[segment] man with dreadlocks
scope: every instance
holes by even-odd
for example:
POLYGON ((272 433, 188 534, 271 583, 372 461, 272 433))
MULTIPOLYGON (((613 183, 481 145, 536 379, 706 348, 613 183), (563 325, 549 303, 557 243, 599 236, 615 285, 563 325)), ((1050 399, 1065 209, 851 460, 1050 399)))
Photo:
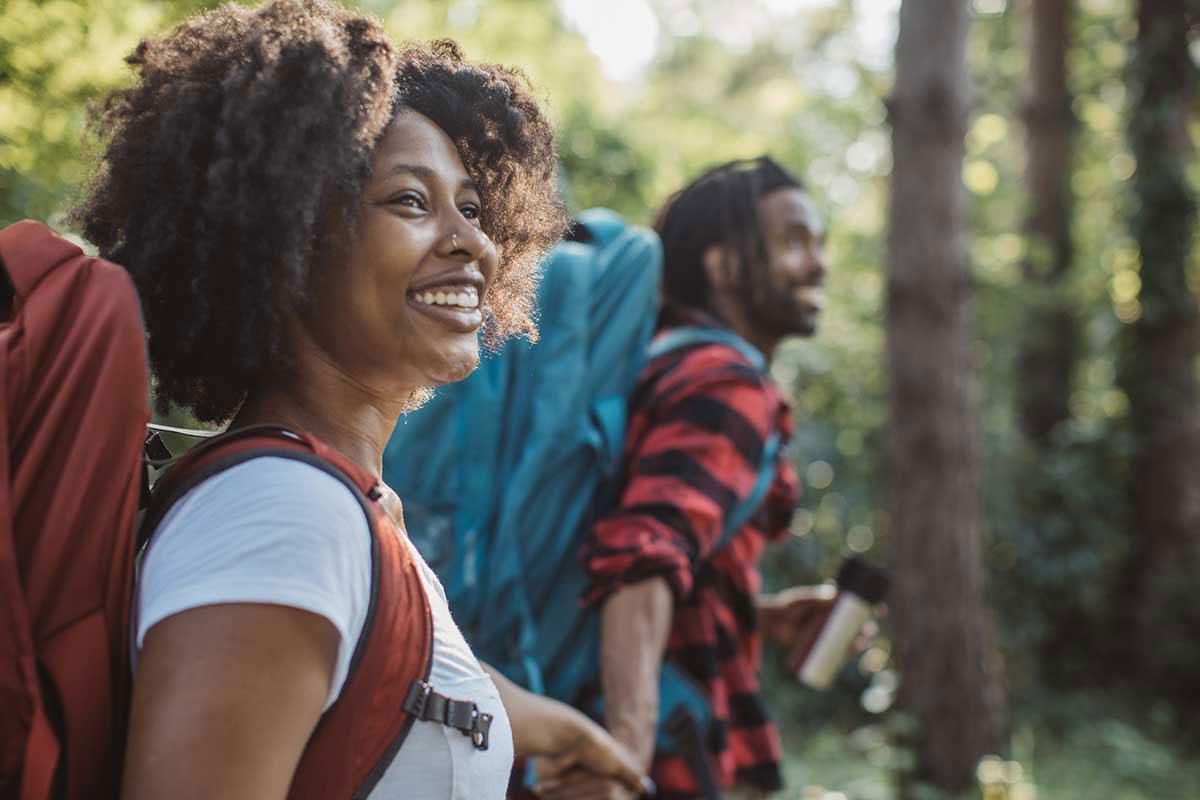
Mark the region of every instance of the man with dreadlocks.
MULTIPOLYGON (((783 337, 812 335, 825 300, 824 226, 814 203, 799 181, 768 157, 727 163, 710 170, 670 199, 655 223, 664 247, 662 331, 683 326, 714 328, 739 336, 763 357, 757 365, 744 348, 712 343, 672 351, 647 363, 631 401, 625 457, 625 483, 618 506, 598 523, 584 553, 593 582, 586 602, 603 605, 602 665, 607 722, 612 733, 649 763, 653 754, 659 668, 665 658, 706 690, 716 723, 708 745, 710 771, 726 797, 758 797, 781 787, 781 742, 759 690, 760 636, 783 649, 797 667, 830 610, 830 597, 815 588, 799 587, 774 596, 761 595, 757 563, 766 543, 785 537, 800 488, 794 468, 778 455, 772 484, 757 511, 724 545, 718 545, 728 513, 755 490, 765 442, 774 434, 785 442, 792 433, 791 411, 763 369, 783 337)), ((696 766, 679 757, 658 757, 651 770, 661 798, 697 797, 702 790, 696 766)), ((624 790, 600 780, 586 791, 577 786, 571 797, 623 797, 624 790)))

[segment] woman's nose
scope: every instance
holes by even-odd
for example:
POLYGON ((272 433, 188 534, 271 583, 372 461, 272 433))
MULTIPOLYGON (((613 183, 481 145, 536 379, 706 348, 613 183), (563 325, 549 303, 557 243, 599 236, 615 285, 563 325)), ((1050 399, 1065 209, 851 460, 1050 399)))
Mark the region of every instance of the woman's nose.
POLYGON ((443 248, 446 256, 462 259, 466 261, 478 261, 484 258, 491 246, 490 240, 484 232, 476 226, 471 224, 459 225, 455 224, 445 235, 443 239, 443 248))

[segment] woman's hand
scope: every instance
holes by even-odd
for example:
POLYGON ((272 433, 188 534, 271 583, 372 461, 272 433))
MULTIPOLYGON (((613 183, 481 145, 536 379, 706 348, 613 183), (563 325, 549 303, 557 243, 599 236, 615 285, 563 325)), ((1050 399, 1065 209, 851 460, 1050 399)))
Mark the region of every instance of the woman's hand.
POLYGON ((599 726, 579 711, 563 703, 525 691, 485 663, 484 668, 492 677, 509 717, 516 753, 523 756, 537 756, 539 780, 558 780, 564 776, 581 774, 608 779, 615 785, 623 787, 635 796, 643 791, 649 782, 630 753, 599 726))

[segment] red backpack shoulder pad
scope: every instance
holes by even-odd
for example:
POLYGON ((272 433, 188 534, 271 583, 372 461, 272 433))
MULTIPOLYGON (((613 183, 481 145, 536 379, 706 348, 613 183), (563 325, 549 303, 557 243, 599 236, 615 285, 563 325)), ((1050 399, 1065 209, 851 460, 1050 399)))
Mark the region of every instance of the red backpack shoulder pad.
POLYGON ((414 684, 428 681, 431 667, 433 628, 430 604, 404 533, 381 506, 379 480, 313 436, 272 427, 254 427, 223 435, 196 446, 159 480, 142 530, 151 534, 173 503, 205 479, 235 465, 261 456, 295 458, 325 471, 351 489, 366 513, 371 529, 372 584, 367 619, 352 658, 349 676, 336 703, 326 712, 309 741, 293 779, 288 800, 315 800, 333 797, 366 798, 396 754, 415 720, 405 709, 405 700, 414 684))

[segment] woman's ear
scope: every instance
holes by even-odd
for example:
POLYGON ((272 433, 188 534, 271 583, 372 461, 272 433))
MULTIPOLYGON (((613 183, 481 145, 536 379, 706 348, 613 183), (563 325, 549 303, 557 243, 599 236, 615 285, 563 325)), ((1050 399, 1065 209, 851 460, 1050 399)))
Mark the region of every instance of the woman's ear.
POLYGON ((714 290, 724 292, 732 288, 734 283, 733 266, 733 255, 725 245, 712 244, 705 249, 702 256, 703 264, 709 284, 714 290))

